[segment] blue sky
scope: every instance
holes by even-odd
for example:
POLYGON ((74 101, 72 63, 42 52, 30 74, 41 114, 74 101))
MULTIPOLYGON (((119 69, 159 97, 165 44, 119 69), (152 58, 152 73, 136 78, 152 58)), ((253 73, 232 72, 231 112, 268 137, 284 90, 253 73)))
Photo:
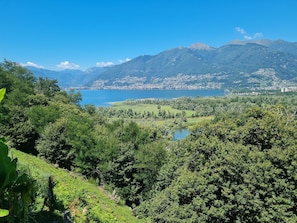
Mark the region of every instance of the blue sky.
POLYGON ((292 42, 297 42, 297 0, 121 0, 0 0, 0 60, 7 59, 25 65, 31 65, 43 67, 49 69, 80 69, 84 70, 90 67, 118 64, 141 55, 155 55, 162 51, 180 46, 186 47, 194 43, 202 42, 215 47, 219 47, 235 39, 282 39, 292 42))

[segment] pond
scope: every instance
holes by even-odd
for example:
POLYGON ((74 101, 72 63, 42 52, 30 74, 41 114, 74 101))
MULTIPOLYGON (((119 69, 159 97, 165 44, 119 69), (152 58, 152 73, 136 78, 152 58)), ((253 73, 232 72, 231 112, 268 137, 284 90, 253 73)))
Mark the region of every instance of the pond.
POLYGON ((176 140, 174 141, 183 139, 190 133, 189 129, 180 129, 176 131, 175 130, 174 136, 174 140, 176 140))

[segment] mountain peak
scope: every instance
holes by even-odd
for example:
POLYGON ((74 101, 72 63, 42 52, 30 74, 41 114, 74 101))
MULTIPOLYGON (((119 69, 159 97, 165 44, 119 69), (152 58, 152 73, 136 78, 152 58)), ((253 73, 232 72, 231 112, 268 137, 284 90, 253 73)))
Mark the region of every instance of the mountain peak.
POLYGON ((197 50, 212 50, 213 48, 206 44, 199 42, 197 43, 195 43, 189 46, 190 49, 197 50))

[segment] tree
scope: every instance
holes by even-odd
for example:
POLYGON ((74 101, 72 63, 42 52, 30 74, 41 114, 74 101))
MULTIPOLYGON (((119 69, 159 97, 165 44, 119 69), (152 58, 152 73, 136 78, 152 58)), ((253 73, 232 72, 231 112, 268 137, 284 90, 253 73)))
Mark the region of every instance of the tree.
POLYGON ((47 78, 45 78, 39 77, 39 78, 35 85, 35 90, 37 94, 42 94, 49 98, 53 97, 55 93, 59 92, 60 90, 60 86, 59 88, 57 80, 51 80, 47 78))
POLYGON ((119 152, 117 156, 110 164, 108 170, 106 174, 107 175, 106 179, 109 179, 109 182, 113 184, 117 189, 119 194, 125 201, 127 205, 132 206, 139 204, 140 196, 140 191, 141 187, 138 182, 134 178, 134 174, 138 173, 135 167, 135 161, 134 146, 131 144, 122 144, 119 152))
POLYGON ((80 92, 75 92, 72 88, 67 95, 71 103, 78 105, 81 100, 82 100, 82 96, 80 92))
POLYGON ((34 153, 34 149, 32 150, 34 146, 34 142, 36 138, 36 133, 32 127, 31 123, 28 121, 27 112, 29 105, 29 101, 30 95, 34 94, 34 85, 35 79, 32 73, 13 62, 3 61, 5 62, 0 64, 0 87, 6 87, 6 98, 0 106, 1 115, 0 122, 1 133, 12 141, 14 147, 21 150, 34 153))
POLYGON ((40 138, 37 142, 37 149, 39 153, 39 156, 46 159, 52 163, 58 164, 59 166, 70 170, 73 165, 74 156, 74 152, 71 146, 67 143, 66 134, 66 120, 62 118, 55 122, 46 126, 46 127, 40 138))
POLYGON ((5 128, 5 133, 10 139, 13 147, 19 150, 26 152, 26 153, 37 154, 37 151, 34 149, 35 145, 35 141, 36 141, 38 137, 38 133, 36 131, 34 127, 28 118, 26 111, 23 111, 25 110, 18 106, 10 109, 10 112, 12 112, 9 122, 9 125, 5 128))
POLYGON ((137 171, 134 176, 135 179, 140 183, 142 196, 145 197, 154 186, 156 182, 159 172, 159 171, 163 165, 166 161, 167 157, 167 153, 165 149, 163 148, 167 145, 164 142, 160 141, 156 141, 154 142, 145 144, 141 146, 140 147, 138 151, 136 151, 135 158, 135 164, 134 164, 137 171))
POLYGON ((66 143, 71 147, 71 151, 75 154, 74 162, 76 167, 81 173, 85 174, 89 174, 98 166, 100 154, 98 154, 98 151, 95 151, 96 143, 94 131, 94 127, 91 119, 87 115, 83 114, 73 114, 67 118, 65 135, 66 139, 66 143))

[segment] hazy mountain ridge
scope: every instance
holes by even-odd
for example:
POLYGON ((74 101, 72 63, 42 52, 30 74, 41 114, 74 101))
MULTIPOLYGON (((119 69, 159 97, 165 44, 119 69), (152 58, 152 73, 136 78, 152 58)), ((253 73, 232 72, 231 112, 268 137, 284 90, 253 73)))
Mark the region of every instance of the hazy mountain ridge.
POLYGON ((87 73, 82 71, 64 72, 58 72, 57 76, 60 84, 66 79, 68 84, 73 84, 73 86, 81 86, 86 85, 93 88, 108 89, 196 89, 223 88, 247 88, 278 89, 282 87, 293 86, 297 86, 297 43, 288 42, 283 40, 253 40, 251 41, 233 41, 217 48, 212 47, 202 43, 197 43, 187 47, 179 47, 163 51, 156 55, 146 55, 137 57, 125 63, 102 69, 95 69, 87 73), (68 75, 68 79, 63 76, 68 75), (71 77, 74 81, 70 81, 71 77))
POLYGON ((56 71, 45 69, 33 67, 27 67, 37 78, 40 77, 54 79, 58 81, 59 86, 63 88, 76 87, 83 87, 88 83, 96 78, 98 74, 105 71, 108 68, 104 67, 94 67, 90 68, 85 71, 77 70, 72 70, 68 69, 66 70, 56 71))

